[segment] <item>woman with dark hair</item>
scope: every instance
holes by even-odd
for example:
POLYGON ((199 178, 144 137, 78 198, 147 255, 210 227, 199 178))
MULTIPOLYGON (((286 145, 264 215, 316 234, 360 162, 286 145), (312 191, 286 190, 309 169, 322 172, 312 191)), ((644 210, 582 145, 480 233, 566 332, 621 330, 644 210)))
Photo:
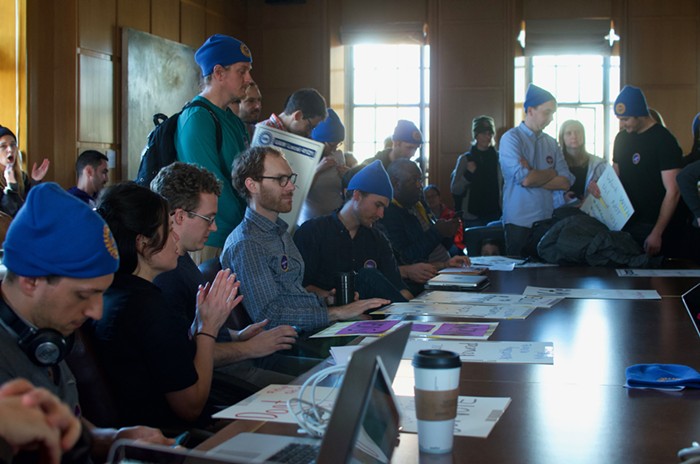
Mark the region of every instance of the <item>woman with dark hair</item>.
POLYGON ((591 181, 596 181, 602 174, 606 166, 605 160, 587 152, 585 146, 585 132, 583 124, 576 120, 567 120, 561 125, 559 133, 559 143, 566 162, 575 180, 567 192, 559 190, 553 192, 555 208, 582 200, 586 196, 588 187, 591 181))
POLYGON ((44 159, 39 167, 34 163, 30 178, 22 169, 21 154, 18 147, 17 139, 13 132, 8 128, 0 125, 0 168, 4 172, 0 179, 0 211, 14 217, 24 202, 30 188, 42 181, 46 174, 50 164, 48 159, 44 159))
POLYGON ((97 210, 110 227, 120 253, 120 265, 113 283, 104 295, 104 313, 102 319, 93 323, 98 353, 115 392, 121 425, 143 423, 172 430, 196 422, 203 414, 211 386, 215 337, 232 309, 242 298, 237 296, 238 284, 229 270, 219 272, 213 283, 199 288, 196 317, 189 329, 180 316, 170 311, 161 292, 152 282, 156 276, 177 266, 179 237, 171 230, 168 203, 159 195, 131 181, 106 188, 99 199, 97 210))

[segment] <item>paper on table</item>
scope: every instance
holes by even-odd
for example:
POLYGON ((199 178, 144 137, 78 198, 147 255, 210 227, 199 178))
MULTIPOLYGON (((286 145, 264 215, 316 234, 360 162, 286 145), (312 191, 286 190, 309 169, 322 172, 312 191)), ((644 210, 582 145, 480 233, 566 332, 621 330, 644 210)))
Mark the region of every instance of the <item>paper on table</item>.
POLYGON ((371 337, 384 335, 398 329, 405 324, 411 323, 412 327, 411 332, 415 335, 443 338, 468 339, 487 339, 493 334, 499 323, 493 322, 476 323, 472 322, 455 322, 451 323, 441 322, 427 322, 415 323, 391 319, 376 321, 346 322, 338 322, 323 330, 311 336, 310 338, 317 338, 343 336, 364 336, 371 337))
POLYGON ((616 269, 617 275, 623 277, 700 277, 700 269, 616 269))
POLYGON ((662 299, 656 290, 615 289, 590 289, 568 288, 550 288, 527 286, 523 295, 538 296, 555 296, 564 298, 599 299, 662 299))
POLYGON ((489 305, 454 304, 448 303, 423 303, 411 301, 406 303, 394 303, 371 313, 373 314, 416 315, 436 315, 456 317, 498 319, 524 319, 536 309, 532 306, 512 305, 505 305, 501 306, 489 305))
POLYGON ((436 291, 426 291, 421 294, 410 302, 433 303, 460 304, 469 303, 483 305, 515 305, 535 307, 544 307, 548 308, 553 306, 562 300, 560 297, 548 295, 547 296, 531 295, 501 294, 466 292, 436 291))
POLYGON ((402 359, 412 359, 414 354, 421 350, 436 349, 451 351, 459 354, 461 362, 504 363, 547 364, 553 364, 553 342, 483 341, 466 341, 416 338, 412 338, 408 340, 402 359))

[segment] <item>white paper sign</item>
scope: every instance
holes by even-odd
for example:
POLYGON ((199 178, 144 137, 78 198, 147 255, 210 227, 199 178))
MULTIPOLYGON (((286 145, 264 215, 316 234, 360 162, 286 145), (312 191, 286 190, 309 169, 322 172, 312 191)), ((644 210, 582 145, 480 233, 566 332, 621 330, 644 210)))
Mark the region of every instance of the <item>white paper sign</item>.
POLYGON ((601 197, 597 199, 592 195, 588 195, 581 206, 582 211, 604 223, 611 230, 619 232, 635 211, 621 183, 612 166, 608 166, 598 180, 597 183, 601 193, 601 197))
POLYGON ((590 289, 568 288, 550 288, 527 286, 524 292, 525 295, 538 296, 555 296, 563 298, 600 299, 662 299, 656 290, 615 289, 590 289))
POLYGON ((700 269, 616 269, 617 275, 623 277, 700 277, 700 269))
POLYGON ((289 224, 290 228, 294 228, 311 185, 316 167, 323 152, 324 145, 319 142, 294 134, 276 129, 259 123, 255 129, 251 146, 274 146, 283 152, 293 171, 298 174, 294 192, 292 208, 289 213, 282 213, 279 217, 289 224))
POLYGON ((516 294, 498 294, 467 292, 439 291, 425 291, 411 302, 432 303, 465 304, 490 305, 517 305, 535 307, 552 307, 563 299, 555 296, 518 295, 516 294))
POLYGON ((412 359, 414 354, 421 350, 437 349, 450 351, 458 353, 462 362, 502 363, 547 364, 553 364, 553 342, 547 342, 471 341, 463 341, 436 339, 409 339, 401 359, 412 359))
POLYGON ((469 318, 502 319, 524 319, 536 309, 532 306, 516 305, 478 305, 462 304, 432 303, 428 302, 424 303, 411 301, 406 303, 394 303, 372 313, 373 314, 416 315, 434 315, 469 318))
MULTIPOLYGON (((293 424, 297 423, 294 416, 287 410, 286 401, 291 398, 296 398, 301 388, 299 385, 270 385, 254 395, 212 416, 219 419, 258 420, 293 424)), ((510 403, 510 398, 487 398, 459 396, 457 416, 455 423, 455 434, 461 436, 487 437, 504 411, 510 403)), ((401 422, 404 432, 417 433, 414 397, 400 396, 397 399, 401 413, 401 422)), ((317 387, 317 397, 325 397, 329 399, 321 403, 326 409, 332 409, 338 389, 327 387, 317 387)))

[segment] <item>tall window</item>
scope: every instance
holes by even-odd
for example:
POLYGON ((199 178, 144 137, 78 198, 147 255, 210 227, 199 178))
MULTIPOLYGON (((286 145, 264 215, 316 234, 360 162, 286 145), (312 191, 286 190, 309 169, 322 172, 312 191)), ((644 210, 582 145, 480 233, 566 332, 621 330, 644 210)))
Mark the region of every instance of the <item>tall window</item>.
POLYGON ((618 130, 618 123, 613 111, 614 100, 619 92, 620 68, 619 56, 585 55, 544 55, 529 57, 517 57, 515 63, 515 121, 524 120, 523 105, 527 83, 531 82, 548 90, 557 98, 558 108, 553 121, 544 131, 556 139, 561 123, 569 119, 577 119, 583 123, 586 134, 586 150, 609 161, 612 154, 612 146, 618 130))
POLYGON ((398 120, 405 119, 412 121, 421 131, 425 141, 419 152, 421 166, 426 175, 428 166, 429 116, 429 47, 418 45, 367 45, 353 45, 348 55, 349 62, 346 67, 349 71, 348 99, 351 119, 348 125, 350 129, 348 150, 353 152, 360 162, 375 155, 379 151, 384 150, 384 139, 391 136, 398 120))

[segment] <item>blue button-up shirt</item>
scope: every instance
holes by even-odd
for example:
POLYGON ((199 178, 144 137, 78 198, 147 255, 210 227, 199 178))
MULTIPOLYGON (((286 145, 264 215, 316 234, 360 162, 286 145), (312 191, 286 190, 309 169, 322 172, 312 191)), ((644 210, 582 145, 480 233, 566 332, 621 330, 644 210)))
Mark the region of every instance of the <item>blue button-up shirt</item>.
POLYGON ((329 325, 327 307, 320 297, 305 290, 302 284, 304 273, 304 262, 287 229, 287 223, 280 219, 273 222, 249 208, 245 212, 244 219, 227 238, 220 260, 223 268, 231 268, 241 282, 240 290, 244 297, 243 303, 252 320, 258 322, 268 318, 270 322, 268 327, 289 324, 308 330, 329 325))
POLYGON ((544 133, 536 134, 522 122, 519 126, 506 132, 501 139, 499 148, 500 162, 504 182, 503 189, 503 222, 529 228, 535 222, 546 219, 551 218, 553 213, 553 205, 552 190, 539 187, 523 187, 522 183, 531 170, 522 166, 520 161, 523 157, 533 170, 555 169, 557 175, 565 177, 573 184, 574 178, 570 172, 560 149, 555 139, 544 133))

